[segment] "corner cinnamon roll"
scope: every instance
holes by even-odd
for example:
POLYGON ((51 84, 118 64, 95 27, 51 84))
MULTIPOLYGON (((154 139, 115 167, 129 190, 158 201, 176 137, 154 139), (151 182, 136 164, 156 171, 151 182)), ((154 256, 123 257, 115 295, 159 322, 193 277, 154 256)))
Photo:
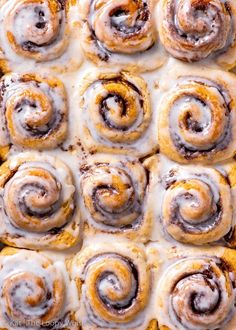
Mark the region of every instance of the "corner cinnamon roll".
POLYGON ((29 329, 33 330, 42 329, 48 329, 79 330, 78 324, 73 320, 75 311, 73 299, 70 295, 73 289, 69 277, 66 273, 66 268, 62 261, 58 261, 54 262, 40 253, 24 250, 20 250, 9 248, 5 248, 0 255, 0 293, 1 291, 0 299, 1 303, 0 312, 0 328, 8 330, 23 329, 29 329))
POLYGON ((139 241, 146 242, 150 237, 152 227, 153 217, 151 209, 147 203, 147 192, 148 188, 147 175, 145 169, 140 162, 132 158, 118 157, 104 155, 99 157, 95 157, 88 162, 85 166, 82 166, 82 175, 80 181, 80 189, 83 201, 82 212, 83 216, 89 227, 88 233, 101 232, 110 233, 119 236, 125 236, 131 239, 139 241))
POLYGON ((1 189, 0 200, 0 219, 1 227, 0 232, 1 240, 8 245, 33 249, 37 248, 64 249, 76 245, 80 239, 79 230, 80 217, 78 208, 75 202, 75 186, 71 171, 63 162, 56 158, 36 153, 25 153, 11 158, 0 167, 0 185, 1 189))
POLYGON ((157 149, 157 143, 152 123, 152 114, 147 86, 143 79, 125 72, 119 73, 108 73, 96 75, 91 73, 84 81, 81 91, 81 118, 78 124, 81 141, 86 149, 93 153, 95 152, 126 153, 131 152, 135 155, 145 155, 157 149))
POLYGON ((77 315, 82 321, 82 327, 84 330, 91 329, 129 329, 136 330, 147 329, 146 325, 151 320, 145 320, 145 314, 144 310, 148 303, 150 286, 150 274, 146 262, 146 258, 143 250, 138 246, 127 241, 111 240, 107 237, 101 237, 101 240, 95 236, 94 243, 85 246, 74 258, 71 265, 71 277, 77 284, 81 305, 77 315))
POLYGON ((226 53, 222 56, 226 57, 228 52, 231 53, 234 48, 234 63, 236 60, 236 47, 235 43, 236 31, 236 6, 234 1, 214 0, 160 0, 158 20, 160 37, 163 44, 167 51, 173 56, 179 59, 190 62, 194 61, 198 61, 211 56, 219 57, 221 53, 226 53))
POLYGON ((67 102, 67 95, 63 84, 59 79, 52 77, 46 77, 34 74, 20 74, 14 73, 3 76, 0 82, 0 88, 1 92, 0 99, 0 120, 1 124, 0 131, 0 150, 13 143, 13 144, 27 148, 41 150, 54 148, 64 141, 67 133, 67 119, 68 115, 67 102))
POLYGON ((236 258, 235 251, 224 249, 216 248, 208 252, 204 251, 192 256, 180 257, 163 271, 158 282, 156 292, 157 310, 156 312, 159 324, 160 330, 198 330, 233 329, 229 322, 234 318, 235 310, 235 277, 236 273, 235 264, 236 258))
POLYGON ((223 239, 230 231, 233 226, 234 221, 233 212, 233 198, 227 173, 223 174, 219 170, 208 167, 196 166, 180 166, 175 163, 169 162, 166 158, 160 157, 154 157, 146 161, 146 166, 149 167, 151 179, 149 195, 149 204, 155 205, 155 217, 158 224, 155 229, 155 239, 162 233, 170 242, 172 238, 178 242, 199 245, 216 242, 223 239))
POLYGON ((67 14, 70 1, 52 0, 0 0, 0 47, 2 50, 3 55, 2 56, 7 62, 16 61, 18 57, 32 59, 38 62, 43 62, 55 59, 62 55, 67 47, 69 38, 69 28, 67 24, 67 14))
MULTIPOLYGON (((236 96, 234 86, 236 81, 234 76, 221 71, 209 70, 197 70, 193 68, 193 75, 180 74, 177 78, 176 82, 172 88, 165 95, 161 101, 159 109, 159 116, 158 133, 159 137, 160 151, 171 159, 181 163, 207 163, 212 164, 233 157, 236 149, 236 112, 235 102, 236 96), (222 78, 222 73, 224 76, 224 81, 222 78)), ((183 69, 187 72, 188 68, 183 69)))
POLYGON ((81 17, 81 23, 82 29, 81 33, 82 39, 82 45, 86 56, 98 65, 112 65, 116 64, 131 68, 135 68, 143 71, 153 69, 159 66, 164 62, 164 58, 158 48, 157 32, 155 27, 154 14, 156 0, 121 0, 115 1, 111 0, 107 1, 101 0, 79 0, 79 9, 81 17))

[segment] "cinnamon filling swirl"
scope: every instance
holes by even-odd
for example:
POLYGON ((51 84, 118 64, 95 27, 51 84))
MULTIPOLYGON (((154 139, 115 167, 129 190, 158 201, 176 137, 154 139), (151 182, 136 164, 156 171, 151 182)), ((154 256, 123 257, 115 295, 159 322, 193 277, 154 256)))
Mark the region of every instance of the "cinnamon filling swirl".
POLYGON ((231 5, 229 1, 215 0, 191 0, 187 1, 183 0, 161 0, 160 9, 162 12, 162 17, 159 24, 161 41, 169 53, 176 58, 186 61, 198 61, 207 57, 213 54, 224 52, 233 42, 235 30, 234 21, 232 15, 231 5))
POLYGON ((233 101, 229 93, 225 88, 210 80, 198 77, 182 77, 175 89, 169 93, 161 106, 159 125, 159 139, 161 151, 166 154, 167 150, 166 145, 169 144, 170 154, 167 155, 173 159, 181 162, 205 160, 206 161, 215 161, 228 158, 232 156, 234 152, 232 132, 234 121, 234 110, 232 107, 233 101))

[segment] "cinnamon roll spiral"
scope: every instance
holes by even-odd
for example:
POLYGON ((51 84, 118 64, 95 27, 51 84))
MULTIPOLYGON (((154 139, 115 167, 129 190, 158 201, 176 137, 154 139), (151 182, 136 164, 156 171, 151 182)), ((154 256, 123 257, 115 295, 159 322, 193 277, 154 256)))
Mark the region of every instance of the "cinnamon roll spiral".
POLYGON ((157 313, 159 324, 161 329, 182 330, 188 329, 191 330, 208 330, 223 329, 232 317, 234 312, 235 290, 235 267, 223 258, 208 256, 194 256, 182 259, 174 263, 165 270, 160 279, 157 286, 156 296, 158 301, 157 313))
POLYGON ((228 51, 231 47, 235 47, 236 23, 235 18, 236 8, 234 1, 214 0, 161 0, 159 11, 159 29, 161 41, 166 49, 172 56, 185 61, 199 61, 211 55, 217 55, 228 51))
POLYGON ((67 131, 67 98, 64 86, 59 79, 52 77, 45 77, 34 74, 17 74, 13 74, 5 75, 0 82, 0 88, 1 92, 0 99, 0 117, 1 121, 0 136, 0 147, 3 148, 12 143, 27 148, 40 150, 47 149, 51 149, 63 142, 66 137, 67 131))
POLYGON ((0 0, 0 25, 1 29, 0 40, 0 46, 3 51, 6 60, 19 56, 35 60, 39 62, 52 60, 62 55, 67 46, 68 42, 69 29, 67 25, 67 6, 69 5, 69 1, 54 0, 0 0))
POLYGON ((186 171, 180 168, 176 177, 171 171, 165 178, 164 184, 166 184, 162 205, 162 219, 164 228, 172 237, 181 242, 195 244, 203 244, 216 241, 224 237, 230 230, 232 223, 232 202, 230 188, 225 177, 221 173, 216 170, 208 168, 193 168, 186 171))
POLYGON ((81 189, 81 193, 83 197, 84 217, 87 221, 91 229, 126 236, 132 239, 140 241, 147 241, 150 235, 152 220, 152 214, 146 202, 147 176, 144 167, 137 161, 133 159, 111 157, 96 157, 93 161, 82 168, 82 174, 80 183, 81 189))
POLYGON ((157 45, 157 34, 153 17, 153 13, 155 6, 155 1, 151 0, 117 0, 115 1, 111 0, 107 1, 101 0, 79 0, 82 30, 81 32, 82 38, 82 45, 86 56, 97 64, 119 64, 131 67, 136 67, 143 71, 157 67, 162 64, 163 60, 160 55, 156 51, 157 45), (149 57, 149 63, 145 60, 140 60, 139 55, 144 58, 149 57))
POLYGON ((155 205, 153 213, 157 223, 153 231, 153 240, 158 241, 164 238, 168 241, 174 241, 195 245, 201 245, 221 241, 222 245, 226 234, 227 236, 234 225, 233 207, 234 201, 232 193, 232 187, 229 177, 223 168, 219 170, 208 167, 196 166, 181 166, 171 162, 163 156, 154 156, 145 160, 144 166, 150 171, 148 205, 155 205))
POLYGON ((142 78, 123 72, 119 74, 103 74, 93 77, 90 75, 88 81, 85 81, 81 94, 81 119, 79 123, 81 141, 88 150, 92 152, 98 152, 102 151, 120 153, 127 153, 127 151, 132 151, 132 153, 140 155, 148 153, 157 148, 157 142, 150 128, 152 115, 149 97, 146 84, 142 78))
POLYGON ((144 252, 136 245, 129 243, 124 243, 127 241, 117 242, 113 242, 112 246, 108 247, 108 242, 97 244, 95 239, 95 244, 86 247, 78 254, 74 258, 71 269, 72 277, 77 284, 81 301, 81 307, 79 311, 79 316, 82 320, 82 325, 83 329, 96 329, 103 328, 121 329, 125 328, 130 329, 144 329, 144 316, 142 312, 148 303, 150 275, 146 264, 144 252))
POLYGON ((23 154, 18 156, 13 157, 0 168, 1 206, 0 221, 1 219, 1 237, 2 241, 10 245, 19 247, 64 249, 75 245, 79 239, 79 216, 75 204, 75 187, 70 169, 62 162, 58 159, 44 155, 36 154, 23 154))
MULTIPOLYGON (((11 249, 7 248, 1 253, 0 260, 1 265, 0 274, 0 289, 1 293, 0 324, 1 329, 43 329, 50 328, 54 329, 54 325, 58 322, 61 326, 60 329, 67 329, 66 322, 66 315, 71 313, 68 298, 66 293, 66 289, 69 291, 68 277, 62 271, 62 266, 57 263, 53 264, 51 260, 38 253, 30 251, 11 249)), ((79 329, 71 323, 70 329, 79 329)))
POLYGON ((178 81, 176 85, 163 99, 160 106, 160 112, 158 128, 160 149, 162 153, 166 155, 173 160, 183 163, 191 162, 214 163, 233 157, 236 149, 235 110, 235 95, 233 85, 235 81, 234 77, 225 75, 225 81, 223 82, 220 77, 221 71, 212 74, 216 79, 209 79, 199 76, 182 76, 178 81), (227 78, 231 81, 228 85, 227 78))

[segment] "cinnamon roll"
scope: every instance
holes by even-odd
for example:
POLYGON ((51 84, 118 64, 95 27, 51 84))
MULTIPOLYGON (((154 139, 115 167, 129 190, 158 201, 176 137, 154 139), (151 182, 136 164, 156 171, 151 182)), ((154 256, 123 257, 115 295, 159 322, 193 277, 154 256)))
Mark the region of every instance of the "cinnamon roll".
POLYGON ((79 0, 79 8, 81 19, 81 25, 82 47, 87 57, 98 65, 119 65, 133 69, 144 71, 154 69, 163 64, 165 60, 163 54, 159 48, 159 42, 153 16, 155 8, 156 0, 121 0, 115 1, 111 0, 107 1, 101 0, 79 0))
POLYGON ((146 324, 151 320, 146 320, 145 309, 148 303, 150 286, 150 274, 146 262, 146 258, 144 252, 141 247, 125 240, 109 240, 109 237, 105 237, 95 236, 94 244, 85 243, 84 247, 81 252, 76 255, 71 264, 70 270, 72 279, 76 282, 81 303, 78 316, 82 321, 82 327, 84 330, 91 329, 129 329, 136 330, 147 329, 146 324))
POLYGON ((223 174, 219 170, 208 167, 196 166, 180 166, 175 163, 169 162, 165 157, 154 157, 146 161, 146 165, 149 169, 151 173, 151 187, 149 193, 149 204, 155 205, 155 216, 156 220, 159 224, 155 230, 154 235, 157 239, 160 233, 170 240, 173 239, 180 242, 196 245, 200 245, 215 242, 223 239, 230 231, 234 221, 233 216, 233 198, 231 192, 231 187, 227 173, 223 174))
POLYGON ((71 295, 72 289, 68 274, 66 274, 66 268, 62 262, 54 262, 48 258, 39 253, 31 251, 6 248, 1 252, 0 259, 0 289, 1 293, 0 298, 1 302, 0 313, 0 328, 12 330, 19 329, 30 329, 34 330, 41 329, 51 329, 78 330, 79 328, 75 321, 72 321, 74 314, 71 295))
POLYGON ((152 121, 152 114, 147 86, 143 79, 125 72, 95 75, 91 73, 88 77, 84 79, 81 91, 81 117, 78 123, 81 141, 86 149, 93 153, 96 152, 125 153, 131 152, 135 155, 144 155, 152 152, 158 148, 152 121))
POLYGON ((235 310, 235 279, 236 271, 235 264, 236 258, 235 251, 225 249, 215 248, 209 252, 203 252, 203 255, 197 254, 192 256, 180 258, 165 269, 161 275, 157 285, 156 295, 157 303, 157 316, 159 324, 161 330, 204 330, 227 329, 234 329, 230 324, 230 320, 234 318, 235 310), (222 255, 218 256, 219 252, 222 255))
POLYGON ((223 58, 219 61, 225 61, 230 66, 235 65, 236 61, 236 46, 235 42, 236 36, 236 6, 234 1, 214 0, 160 0, 158 17, 160 38, 167 51, 173 56, 179 59, 190 62, 201 60, 210 56, 218 57, 223 53, 223 58), (234 59, 229 57, 227 62, 228 54, 234 54, 234 59))
POLYGON ((152 227, 153 217, 150 206, 148 205, 146 196, 148 188, 147 175, 145 169, 140 162, 132 158, 108 156, 93 157, 86 165, 81 167, 82 173, 80 181, 80 189, 83 200, 82 210, 83 216, 89 227, 89 234, 93 234, 99 232, 111 233, 117 236, 125 236, 131 239, 144 242, 148 241, 150 237, 152 227))
MULTIPOLYGON (((197 70, 192 68, 193 75, 180 74, 175 84, 165 95, 161 101, 159 108, 159 113, 158 133, 159 137, 160 151, 171 159, 181 163, 187 163, 191 161, 193 163, 215 163, 233 157, 236 149, 236 133, 235 102, 236 97, 234 85, 236 81, 233 75, 214 70, 197 70), (195 73, 200 72, 196 76, 195 73), (222 79, 223 74, 224 80, 222 79)), ((183 69, 189 73, 189 67, 183 69)))
POLYGON ((78 207, 76 207, 75 194, 75 184, 70 170, 66 164, 56 158, 46 155, 26 153, 11 158, 0 167, 0 186, 1 190, 0 199, 0 221, 1 225, 0 234, 1 240, 8 245, 33 249, 38 248, 63 249, 71 247, 78 243, 79 239, 79 225, 80 219, 78 207))
POLYGON ((0 0, 0 27, 1 31, 0 36, 0 47, 2 50, 2 58, 9 62, 16 62, 18 58, 22 60, 22 58, 32 59, 38 62, 43 62, 55 59, 61 56, 68 46, 69 34, 69 27, 67 23, 67 13, 70 5, 70 1, 52 0, 0 0))
POLYGON ((35 74, 22 74, 13 73, 4 76, 0 82, 0 119, 1 123, 0 132, 0 150, 13 143, 13 144, 27 148, 41 150, 54 148, 65 140, 67 132, 67 119, 68 113, 66 92, 63 84, 59 79, 52 77, 46 77, 35 74))

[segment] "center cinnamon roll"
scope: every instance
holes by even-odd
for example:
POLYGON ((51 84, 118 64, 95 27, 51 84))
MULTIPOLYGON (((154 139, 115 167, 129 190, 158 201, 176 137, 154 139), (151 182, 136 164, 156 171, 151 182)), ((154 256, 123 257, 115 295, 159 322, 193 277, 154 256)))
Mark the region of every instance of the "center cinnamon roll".
POLYGON ((145 241, 149 238, 151 229, 152 217, 150 208, 146 201, 147 183, 147 177, 145 169, 139 162, 132 158, 106 156, 101 159, 101 157, 94 157, 93 161, 82 168, 82 174, 80 182, 81 189, 81 193, 83 197, 83 215, 89 225, 90 230, 106 232, 118 235, 123 235, 136 240, 145 241))
POLYGON ((140 214, 140 207, 139 202, 135 203, 136 195, 133 183, 128 174, 123 169, 119 168, 100 165, 101 166, 95 168, 87 175, 83 179, 84 192, 90 195, 89 201, 85 196, 85 203, 87 207, 91 209, 91 212, 95 221, 99 223, 100 222, 108 226, 121 227, 131 224, 140 214), (110 176, 111 180, 108 180, 110 176))

